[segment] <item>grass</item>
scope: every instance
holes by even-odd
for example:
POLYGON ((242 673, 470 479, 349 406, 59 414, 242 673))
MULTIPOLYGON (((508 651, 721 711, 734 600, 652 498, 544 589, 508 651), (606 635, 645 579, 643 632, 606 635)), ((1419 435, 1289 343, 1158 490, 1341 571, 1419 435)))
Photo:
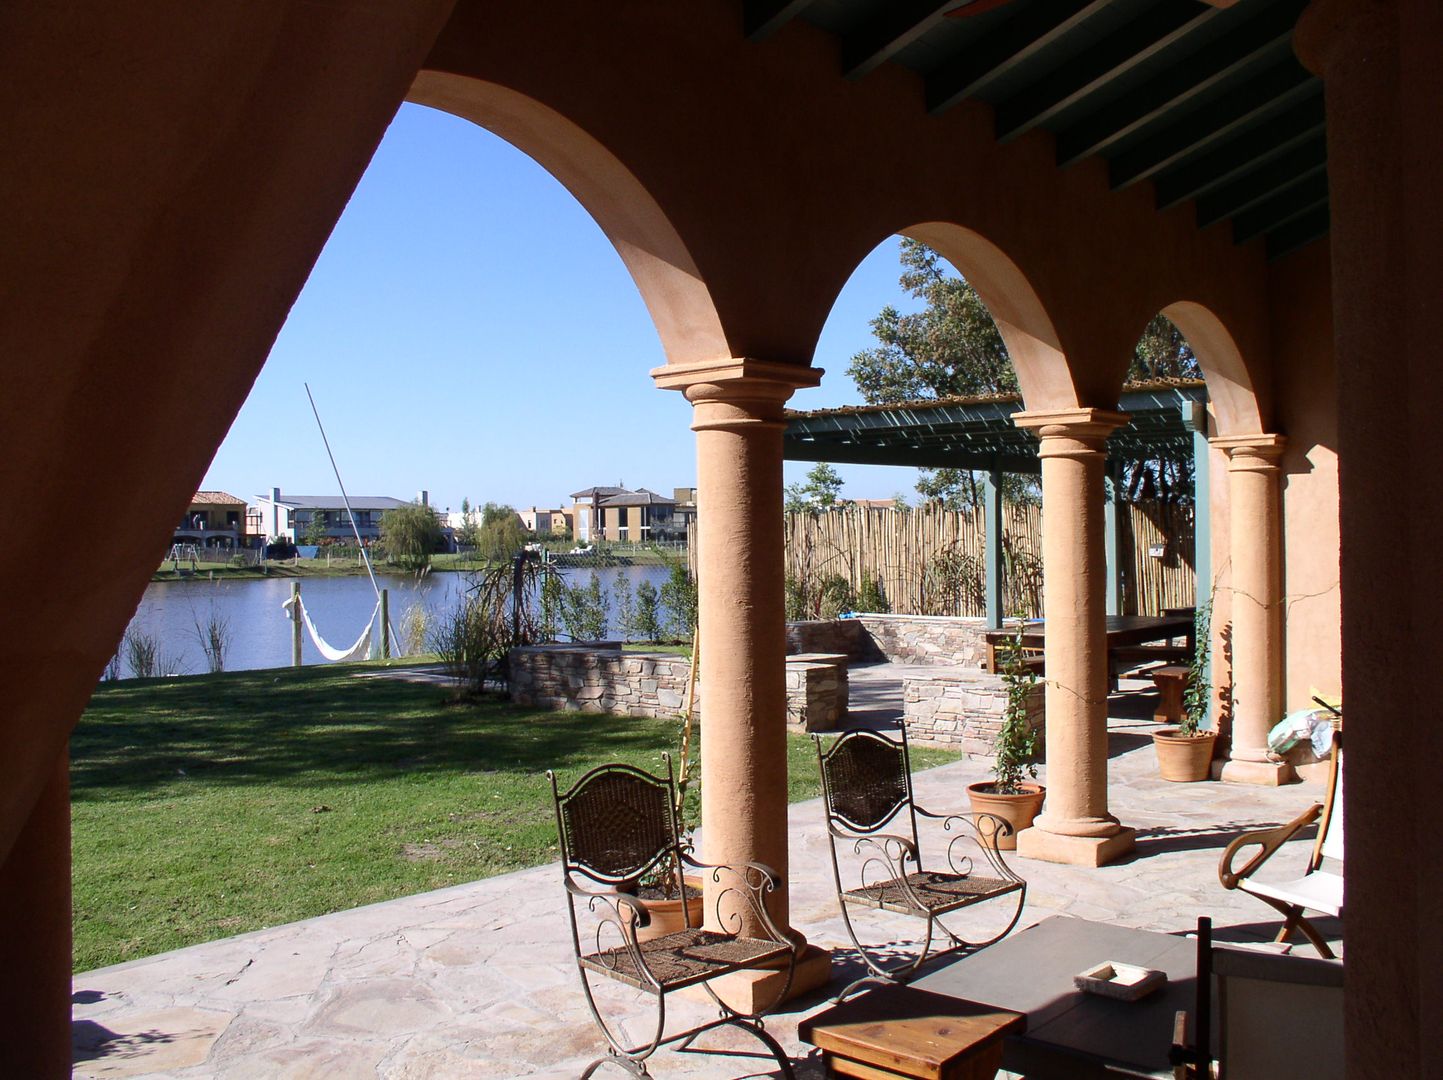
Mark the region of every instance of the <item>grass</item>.
MULTIPOLYGON (((80 971, 264 927, 545 863, 557 857, 554 819, 545 770, 553 767, 568 785, 595 764, 614 759, 653 768, 679 743, 677 721, 544 712, 497 701, 453 706, 437 686, 355 677, 361 664, 116 682, 100 686, 72 738, 75 966, 80 971)), ((817 795, 815 758, 809 738, 789 734, 789 800, 817 795)), ((948 752, 919 749, 912 755, 918 769, 956 758, 948 752)))

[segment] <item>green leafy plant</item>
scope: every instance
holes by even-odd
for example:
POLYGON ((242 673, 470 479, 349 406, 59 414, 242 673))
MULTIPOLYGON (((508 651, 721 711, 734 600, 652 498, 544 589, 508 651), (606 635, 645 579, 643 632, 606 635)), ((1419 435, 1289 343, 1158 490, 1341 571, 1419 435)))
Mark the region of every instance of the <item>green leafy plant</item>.
POLYGON ((1210 595, 1206 603, 1198 607, 1195 616, 1195 646, 1183 693, 1183 716, 1177 732, 1180 736, 1194 737, 1201 733, 1201 726, 1209 712, 1212 688, 1208 673, 1211 644, 1210 632, 1213 604, 1213 599, 1210 595))
POLYGON ((381 544, 385 549, 389 561, 408 572, 419 572, 428 568, 432 556, 442 544, 443 534, 439 520, 431 507, 414 502, 385 512, 380 520, 381 544))
POLYGON ((654 642, 659 640, 662 635, 661 613, 659 594, 655 585, 648 580, 642 580, 637 586, 635 592, 635 612, 634 616, 636 635, 643 640, 654 642))
POLYGON ((1003 655, 1001 676, 1008 695, 1002 721, 994 743, 993 791, 998 794, 1023 794, 1024 776, 1035 778, 1037 774, 1038 733, 1029 720, 1028 705, 1038 680, 1037 672, 1027 665, 1023 642, 1025 619, 1018 615, 1014 634, 1009 636, 1003 655))
POLYGON ((699 605, 697 583, 690 573, 684 560, 674 558, 670 565, 670 575, 660 592, 660 598, 668 614, 668 625, 677 638, 692 639, 697 626, 699 605))
POLYGON ((609 609, 597 574, 593 571, 587 585, 565 586, 561 611, 562 622, 569 637, 574 641, 595 641, 604 639, 607 633, 609 609))
POLYGON ((856 606, 859 611, 877 614, 890 612, 890 604, 887 599, 881 583, 869 573, 864 572, 858 589, 856 606))

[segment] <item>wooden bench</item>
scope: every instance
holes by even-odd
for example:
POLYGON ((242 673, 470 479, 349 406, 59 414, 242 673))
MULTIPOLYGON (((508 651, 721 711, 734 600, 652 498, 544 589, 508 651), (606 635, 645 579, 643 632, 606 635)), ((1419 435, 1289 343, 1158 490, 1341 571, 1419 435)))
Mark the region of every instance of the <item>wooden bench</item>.
POLYGON ((1167 665, 1156 669, 1151 674, 1160 696, 1157 710, 1154 715, 1154 720, 1159 723, 1172 725, 1181 724, 1183 717, 1183 696, 1190 668, 1182 665, 1167 665))
POLYGON ((798 1028, 799 1039, 822 1049, 827 1075, 882 1080, 992 1080, 1001 1066, 1003 1036, 1023 1033, 1026 1019, 1022 1014, 905 986, 888 986, 868 992, 802 1021, 798 1028))

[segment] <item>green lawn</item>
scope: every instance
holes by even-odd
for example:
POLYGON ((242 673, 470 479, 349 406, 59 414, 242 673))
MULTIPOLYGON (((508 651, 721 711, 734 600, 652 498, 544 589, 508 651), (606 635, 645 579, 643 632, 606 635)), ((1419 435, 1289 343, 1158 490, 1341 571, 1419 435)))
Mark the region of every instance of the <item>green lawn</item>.
MULTIPOLYGON (((499 702, 452 706, 438 687, 354 676, 365 664, 107 683, 100 686, 72 738, 75 963, 77 972, 229 935, 544 863, 557 855, 554 819, 544 770, 554 767, 565 784, 607 759, 658 767, 660 752, 676 749, 678 722, 538 711, 499 702)), ((791 801, 817 795, 815 755, 805 736, 789 736, 791 801)), ((948 752, 918 749, 912 756, 918 769, 956 758, 948 752)))

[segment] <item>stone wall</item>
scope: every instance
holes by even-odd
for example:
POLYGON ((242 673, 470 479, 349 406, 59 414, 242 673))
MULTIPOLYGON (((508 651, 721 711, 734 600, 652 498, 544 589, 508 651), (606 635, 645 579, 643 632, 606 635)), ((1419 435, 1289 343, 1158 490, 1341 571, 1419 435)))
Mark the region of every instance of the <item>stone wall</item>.
MULTIPOLYGON (((521 647, 510 652, 511 696, 516 704, 565 711, 656 717, 675 717, 683 707, 690 671, 689 657, 660 653, 623 652, 613 643, 521 647)), ((844 654, 815 653, 788 657, 786 673, 787 724, 808 731, 830 730, 843 724, 848 710, 848 681, 844 654)), ((701 715, 702 687, 698 682, 694 710, 701 715)))
POLYGON ((985 620, 978 618, 863 614, 853 619, 839 621, 859 623, 872 642, 871 649, 888 661, 912 664, 943 664, 981 670, 986 661, 985 620))
POLYGON ((837 619, 788 622, 786 626, 787 652, 791 654, 812 653, 845 654, 851 663, 865 663, 884 659, 860 619, 837 619))
MULTIPOLYGON (((911 740, 955 747, 970 755, 991 756, 1007 701, 1007 690, 1002 677, 987 673, 952 670, 933 675, 909 676, 903 683, 903 716, 911 740)), ((1044 684, 1040 680, 1030 692, 1028 703, 1029 723, 1039 734, 1039 750, 1044 722, 1044 684)))
POLYGON ((577 646, 567 645, 535 646, 515 649, 510 652, 511 697, 518 704, 560 710, 657 717, 676 715, 683 707, 691 663, 687 657, 661 653, 623 653, 618 645, 601 643, 577 646))

